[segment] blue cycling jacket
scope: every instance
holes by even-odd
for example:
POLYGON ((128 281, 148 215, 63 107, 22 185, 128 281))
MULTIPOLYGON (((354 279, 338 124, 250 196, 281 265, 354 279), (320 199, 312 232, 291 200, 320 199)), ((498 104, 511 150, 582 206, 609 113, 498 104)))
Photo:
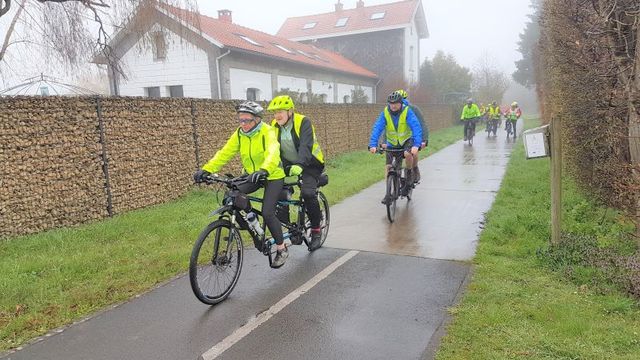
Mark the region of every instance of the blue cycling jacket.
MULTIPOLYGON (((412 138, 415 146, 420 146, 422 139, 422 130, 419 122, 411 107, 409 107, 406 120, 408 125, 412 132, 412 138)), ((369 147, 377 147, 379 136, 386 130, 386 120, 384 115, 384 111, 382 111, 373 126, 369 144, 369 147)), ((397 129, 400 114, 407 105, 404 101, 402 108, 397 115, 390 114, 394 125, 397 129)), ((392 145, 387 142, 388 147, 392 145)))

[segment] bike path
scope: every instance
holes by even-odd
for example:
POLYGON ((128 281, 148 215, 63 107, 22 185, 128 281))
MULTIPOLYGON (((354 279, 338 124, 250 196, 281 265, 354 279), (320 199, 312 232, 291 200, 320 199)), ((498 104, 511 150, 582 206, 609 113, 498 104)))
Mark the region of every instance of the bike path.
POLYGON ((411 359, 431 357, 441 333, 447 307, 451 306, 462 289, 469 270, 468 263, 436 259, 468 259, 473 253, 483 211, 490 206, 502 176, 511 145, 505 142, 503 130, 499 139, 487 140, 480 131, 472 148, 459 142, 420 162, 423 180, 416 190, 411 204, 398 213, 398 221, 392 225, 388 223, 384 207, 380 202, 384 189, 380 183, 331 208, 331 227, 325 247, 309 254, 303 246, 294 247, 285 266, 277 270, 268 269, 267 259, 253 248, 245 248, 245 261, 238 285, 227 300, 213 307, 199 303, 192 294, 187 276, 179 277, 139 297, 80 322, 5 357, 9 359, 204 359, 338 359, 355 358, 378 359, 411 359), (349 253, 350 258, 310 288, 299 290, 349 253), (241 337, 235 335, 265 316, 269 318, 241 337), (273 309, 297 290, 297 296, 277 311, 273 309), (215 358, 212 350, 225 343, 230 345, 215 358))
POLYGON ((385 182, 381 181, 331 208, 332 221, 331 232, 341 236, 329 236, 324 246, 439 259, 470 261, 474 255, 481 223, 484 219, 484 213, 490 209, 501 182, 514 143, 512 139, 506 140, 504 129, 499 129, 497 138, 487 138, 486 133, 479 127, 472 146, 460 141, 420 161, 421 183, 414 189, 411 200, 399 199, 397 203, 396 221, 391 225, 388 220, 385 206, 380 203, 385 193, 385 182))

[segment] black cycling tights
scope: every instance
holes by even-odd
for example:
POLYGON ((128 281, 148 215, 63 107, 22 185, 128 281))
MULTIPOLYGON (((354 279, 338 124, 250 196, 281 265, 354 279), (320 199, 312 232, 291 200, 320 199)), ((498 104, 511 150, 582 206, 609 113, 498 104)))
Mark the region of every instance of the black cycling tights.
MULTIPOLYGON (((276 215, 276 205, 281 193, 283 187, 284 181, 282 178, 277 180, 266 180, 264 188, 265 186, 262 208, 262 215, 265 222, 276 242, 279 245, 283 243, 282 225, 276 215)), ((245 194, 249 194, 254 192, 260 188, 261 184, 246 183, 238 186, 238 189, 245 194)))

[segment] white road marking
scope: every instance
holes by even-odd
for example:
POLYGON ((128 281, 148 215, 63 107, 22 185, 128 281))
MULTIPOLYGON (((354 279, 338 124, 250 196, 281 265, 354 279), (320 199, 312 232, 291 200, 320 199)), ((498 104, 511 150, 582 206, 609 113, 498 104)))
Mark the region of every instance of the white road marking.
POLYGON ((211 360, 216 358, 259 326, 268 320, 302 295, 308 291, 329 275, 339 267, 360 252, 354 250, 347 253, 328 266, 315 276, 304 284, 283 298, 267 310, 254 317, 243 326, 237 329, 230 335, 200 356, 204 360, 211 360))

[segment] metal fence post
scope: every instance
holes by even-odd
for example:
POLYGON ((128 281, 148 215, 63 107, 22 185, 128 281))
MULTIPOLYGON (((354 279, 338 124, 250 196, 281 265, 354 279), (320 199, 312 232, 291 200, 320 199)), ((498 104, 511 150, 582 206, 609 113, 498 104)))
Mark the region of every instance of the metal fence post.
POLYGON ((99 127, 100 142, 101 146, 102 166, 104 176, 105 180, 105 189, 107 197, 107 211, 109 216, 112 218, 113 214, 112 195, 110 186, 109 167, 109 162, 107 152, 107 146, 105 138, 105 128, 103 119, 102 115, 101 98, 100 96, 96 96, 96 109, 99 127))

